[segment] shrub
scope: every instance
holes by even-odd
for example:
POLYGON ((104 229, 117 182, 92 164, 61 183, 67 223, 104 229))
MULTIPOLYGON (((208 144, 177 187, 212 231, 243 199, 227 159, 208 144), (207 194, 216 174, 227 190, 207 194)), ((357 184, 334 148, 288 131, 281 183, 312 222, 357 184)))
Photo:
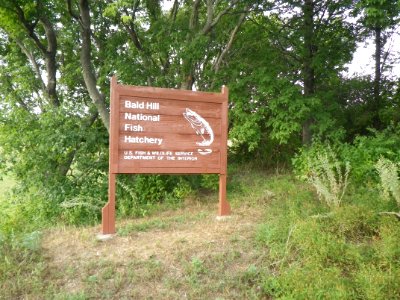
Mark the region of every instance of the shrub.
POLYGON ((117 192, 118 202, 117 200, 118 211, 120 215, 125 217, 127 216, 142 217, 148 214, 153 209, 156 204, 163 203, 171 204, 175 205, 181 202, 191 191, 191 187, 187 179, 181 176, 157 175, 119 175, 117 181, 117 192))
POLYGON ((382 157, 389 159, 394 162, 400 162, 400 126, 389 126, 387 129, 380 131, 370 129, 370 136, 357 136, 352 143, 341 143, 331 144, 314 141, 313 146, 300 149, 299 153, 291 160, 296 174, 302 179, 306 179, 309 172, 309 158, 314 158, 320 153, 325 151, 328 147, 336 154, 339 161, 345 161, 350 163, 351 167, 351 182, 359 184, 363 184, 370 182, 374 184, 379 181, 375 166, 376 162, 382 157))
POLYGON ((352 173, 351 177, 353 182, 362 184, 369 181, 378 182, 379 179, 377 175, 375 165, 379 158, 383 157, 395 162, 400 162, 400 126, 395 127, 391 126, 386 129, 379 132, 374 130, 370 130, 371 134, 370 136, 357 136, 352 144, 343 144, 335 147, 337 151, 339 158, 350 162, 352 167, 352 173))

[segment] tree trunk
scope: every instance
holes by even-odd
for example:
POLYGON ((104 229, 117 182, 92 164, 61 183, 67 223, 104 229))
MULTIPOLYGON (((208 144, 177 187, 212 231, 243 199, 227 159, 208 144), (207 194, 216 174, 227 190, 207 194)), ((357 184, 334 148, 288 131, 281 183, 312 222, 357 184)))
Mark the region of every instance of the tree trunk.
MULTIPOLYGON (((182 69, 181 73, 182 79, 180 86, 180 89, 187 90, 192 90, 193 85, 195 81, 194 74, 194 62, 191 57, 187 57, 183 59, 182 65, 182 69)), ((201 0, 195 0, 192 5, 192 10, 188 26, 189 27, 189 31, 187 35, 186 40, 187 45, 189 45, 193 42, 195 34, 198 34, 199 20, 199 11, 201 3, 201 0)))
POLYGON ((80 60, 83 72, 83 76, 87 90, 98 111, 100 117, 105 128, 109 131, 110 124, 110 119, 109 112, 107 108, 105 100, 105 96, 98 90, 97 86, 97 82, 95 74, 92 68, 91 59, 91 44, 90 13, 88 0, 81 0, 79 5, 81 16, 81 49, 80 60))
POLYGON ((47 18, 43 17, 40 20, 44 27, 47 40, 47 51, 44 51, 47 76, 47 80, 46 91, 49 99, 52 105, 57 107, 60 106, 60 103, 57 95, 56 86, 57 81, 56 76, 57 70, 56 59, 57 45, 57 41, 56 34, 52 25, 47 18))
MULTIPOLYGON (((304 97, 307 98, 313 96, 315 92, 315 72, 313 64, 314 55, 314 50, 315 48, 313 39, 314 35, 314 22, 313 18, 314 8, 314 4, 313 0, 305 0, 303 7, 304 23, 304 45, 303 68, 303 75, 304 93, 304 97)), ((302 123, 302 139, 303 145, 310 145, 312 140, 312 131, 311 133, 312 117, 310 116, 302 123)))
MULTIPOLYGON (((37 75, 39 80, 42 84, 43 93, 51 105, 55 107, 61 106, 57 94, 56 86, 57 78, 56 80, 57 67, 56 63, 57 43, 57 37, 53 25, 43 13, 33 24, 26 19, 24 10, 16 3, 14 3, 14 8, 18 19, 27 32, 30 38, 44 57, 47 75, 47 80, 46 85, 44 88, 40 72, 37 75), (44 28, 47 44, 42 43, 39 37, 35 32, 35 28, 39 21, 44 28)), ((28 48, 24 45, 22 39, 21 41, 17 42, 21 49, 27 56, 37 73, 38 68, 37 61, 34 57, 33 52, 28 51, 28 48)), ((37 8, 40 12, 42 8, 41 2, 37 2, 37 8)))
POLYGON ((374 116, 373 121, 374 127, 378 129, 380 128, 379 110, 381 107, 381 95, 380 95, 382 75, 381 72, 381 67, 382 47, 383 49, 382 40, 382 28, 378 27, 374 29, 375 35, 375 56, 374 54, 375 62, 375 69, 374 88, 373 93, 374 91, 374 102, 372 108, 374 116))

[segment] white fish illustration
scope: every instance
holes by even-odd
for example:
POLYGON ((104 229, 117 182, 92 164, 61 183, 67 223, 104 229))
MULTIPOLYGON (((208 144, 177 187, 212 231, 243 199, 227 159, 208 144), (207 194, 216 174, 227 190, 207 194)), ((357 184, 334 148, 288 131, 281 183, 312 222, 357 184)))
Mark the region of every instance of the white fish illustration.
MULTIPOLYGON (((187 121, 191 124, 191 127, 195 130, 196 134, 201 136, 203 140, 199 142, 196 142, 197 145, 206 147, 211 145, 213 143, 214 139, 214 134, 212 129, 208 122, 202 117, 198 114, 192 110, 188 108, 186 108, 186 110, 183 114, 183 115, 187 121)), ((203 155, 206 155, 212 153, 212 149, 198 149, 198 152, 203 155)))

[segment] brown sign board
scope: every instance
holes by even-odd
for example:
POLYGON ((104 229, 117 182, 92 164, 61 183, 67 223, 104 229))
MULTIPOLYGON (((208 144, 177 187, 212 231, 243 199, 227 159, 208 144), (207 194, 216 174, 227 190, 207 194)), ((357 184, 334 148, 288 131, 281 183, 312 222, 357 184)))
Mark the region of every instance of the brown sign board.
POLYGON ((109 200, 102 212, 102 234, 115 234, 115 184, 116 174, 124 173, 139 174, 220 174, 219 216, 229 215, 230 211, 229 205, 226 199, 227 141, 228 115, 228 89, 224 86, 221 93, 213 93, 159 88, 122 85, 118 84, 114 76, 111 81, 110 141, 109 182, 109 200))

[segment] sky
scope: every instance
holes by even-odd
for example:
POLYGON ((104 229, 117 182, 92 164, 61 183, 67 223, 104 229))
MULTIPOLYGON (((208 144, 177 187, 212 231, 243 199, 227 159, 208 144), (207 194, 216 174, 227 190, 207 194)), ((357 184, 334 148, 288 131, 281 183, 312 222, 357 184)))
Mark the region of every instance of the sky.
MULTIPOLYGON (((353 59, 351 63, 347 65, 348 69, 347 74, 351 77, 358 74, 365 75, 374 75, 374 58, 375 46, 372 38, 364 42, 359 43, 356 51, 353 55, 353 59)), ((386 52, 389 48, 391 55, 389 58, 395 59, 393 65, 393 69, 384 73, 384 75, 391 75, 395 77, 400 77, 400 33, 396 31, 392 36, 387 42, 385 46, 386 52)))

